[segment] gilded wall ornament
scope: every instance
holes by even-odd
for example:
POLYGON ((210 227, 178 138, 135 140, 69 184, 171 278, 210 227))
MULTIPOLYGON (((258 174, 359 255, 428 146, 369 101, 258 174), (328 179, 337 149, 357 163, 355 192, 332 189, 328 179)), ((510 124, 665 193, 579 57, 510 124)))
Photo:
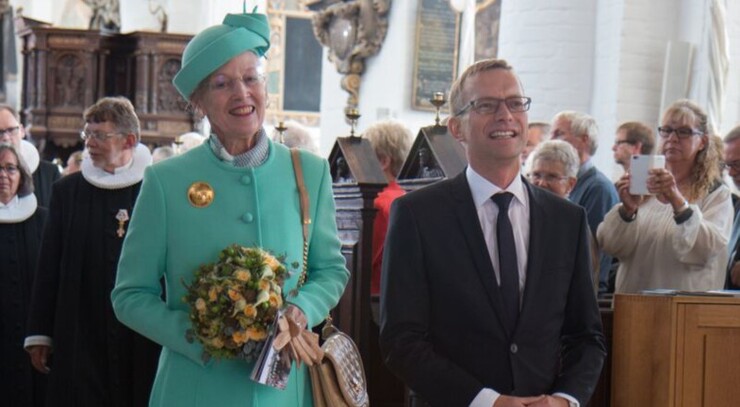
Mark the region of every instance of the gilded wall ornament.
POLYGON ((378 53, 385 38, 388 28, 388 15, 392 0, 353 0, 338 2, 334 0, 321 0, 307 3, 309 9, 316 11, 313 20, 314 33, 321 44, 329 49, 329 60, 334 63, 338 72, 343 75, 341 83, 342 88, 349 93, 348 101, 345 110, 357 108, 359 103, 359 90, 366 59, 378 53))

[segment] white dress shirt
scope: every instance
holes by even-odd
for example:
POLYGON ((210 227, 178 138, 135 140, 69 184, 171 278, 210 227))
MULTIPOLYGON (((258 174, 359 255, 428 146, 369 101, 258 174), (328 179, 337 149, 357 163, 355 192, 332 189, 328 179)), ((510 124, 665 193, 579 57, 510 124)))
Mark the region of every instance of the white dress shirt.
MULTIPOLYGON (((500 277, 498 251, 496 236, 497 217, 499 209, 495 203, 490 199, 494 194, 506 191, 512 193, 514 197, 509 206, 509 216, 512 226, 516 251, 519 278, 520 300, 520 308, 526 279, 526 266, 527 268, 530 228, 530 212, 528 191, 522 180, 522 175, 518 174, 510 184, 502 188, 487 180, 469 166, 466 170, 466 176, 472 195, 497 282, 500 287, 500 277)), ((471 402, 470 407, 491 407, 501 394, 491 388, 483 388, 471 402)), ((553 395, 565 398, 579 407, 578 401, 570 395, 559 393, 553 395)))

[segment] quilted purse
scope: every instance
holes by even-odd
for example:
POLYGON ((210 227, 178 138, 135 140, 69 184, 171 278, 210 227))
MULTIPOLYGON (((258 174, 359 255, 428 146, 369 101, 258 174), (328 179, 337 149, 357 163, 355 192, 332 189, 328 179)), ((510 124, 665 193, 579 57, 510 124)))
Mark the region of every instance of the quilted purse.
MULTIPOLYGON (((357 347, 350 337, 332 325, 332 319, 328 315, 322 333, 324 357, 319 363, 309 367, 309 371, 314 403, 314 407, 369 407, 369 397, 367 391, 367 383, 361 358, 357 347)), ((297 284, 299 288, 305 283, 307 277, 308 235, 308 226, 311 222, 310 218, 308 194, 304 182, 298 149, 291 149, 291 154, 297 184, 300 196, 300 202, 303 231, 303 268, 297 284)))

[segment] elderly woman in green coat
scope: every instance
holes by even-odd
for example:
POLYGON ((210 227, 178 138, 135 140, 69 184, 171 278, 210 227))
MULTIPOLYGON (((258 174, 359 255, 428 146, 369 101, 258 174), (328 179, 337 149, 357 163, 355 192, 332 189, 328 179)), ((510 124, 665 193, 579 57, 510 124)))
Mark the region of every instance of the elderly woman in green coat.
MULTIPOLYGON (((182 67, 172 82, 196 111, 209 119, 213 130, 208 141, 182 155, 162 162, 147 169, 122 252, 116 284, 112 296, 114 310, 121 322, 163 346, 149 406, 244 406, 312 406, 311 388, 305 365, 299 368, 294 363, 286 389, 279 390, 249 380, 253 364, 242 360, 203 360, 203 345, 186 340, 186 333, 191 327, 188 305, 182 300, 198 266, 216 261, 219 251, 232 244, 264 248, 274 253, 285 254, 286 262, 303 261, 303 239, 299 195, 289 150, 266 137, 263 125, 267 95, 260 59, 269 47, 269 27, 265 16, 260 14, 228 14, 222 24, 208 28, 194 37, 184 51, 182 67), (166 300, 162 300, 161 278, 165 280, 166 300)), ((337 233, 328 161, 303 151, 300 156, 310 203, 311 221, 308 240, 307 280, 287 302, 288 313, 312 327, 319 323, 338 302, 349 277, 337 233)), ((299 273, 294 273, 285 282, 283 293, 296 289, 299 273)))

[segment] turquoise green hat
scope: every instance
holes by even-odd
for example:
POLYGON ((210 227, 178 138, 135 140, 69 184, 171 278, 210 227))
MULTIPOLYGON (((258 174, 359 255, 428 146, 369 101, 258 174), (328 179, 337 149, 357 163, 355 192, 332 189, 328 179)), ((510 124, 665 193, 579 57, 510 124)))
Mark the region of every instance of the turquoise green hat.
POLYGON ((208 28, 196 35, 188 44, 183 53, 181 70, 173 77, 173 84, 187 101, 200 82, 234 57, 250 50, 261 57, 266 53, 270 46, 270 28, 265 14, 251 13, 242 14, 227 14, 222 23, 208 28))

